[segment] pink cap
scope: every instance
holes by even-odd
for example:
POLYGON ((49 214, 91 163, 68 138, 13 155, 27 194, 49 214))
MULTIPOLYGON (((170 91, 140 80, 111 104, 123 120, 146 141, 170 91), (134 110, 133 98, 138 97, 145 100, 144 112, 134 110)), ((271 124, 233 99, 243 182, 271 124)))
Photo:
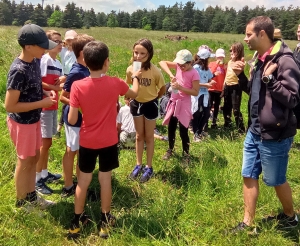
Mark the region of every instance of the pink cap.
POLYGON ((73 39, 77 37, 77 33, 73 30, 68 30, 65 34, 65 38, 64 39, 66 40, 73 39))

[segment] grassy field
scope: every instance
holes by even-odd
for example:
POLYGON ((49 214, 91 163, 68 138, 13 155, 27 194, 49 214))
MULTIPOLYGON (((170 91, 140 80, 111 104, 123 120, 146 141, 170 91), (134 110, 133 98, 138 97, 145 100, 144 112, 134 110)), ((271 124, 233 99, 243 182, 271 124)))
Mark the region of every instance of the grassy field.
MULTIPOLYGON (((274 225, 262 225, 261 233, 254 237, 246 234, 232 235, 226 232, 242 220, 243 209, 241 167, 243 142, 244 136, 238 134, 236 130, 224 131, 221 126, 218 130, 210 130, 211 138, 199 143, 191 143, 192 162, 188 168, 181 167, 181 143, 178 137, 176 144, 176 156, 167 162, 161 160, 168 146, 166 142, 156 140, 155 145, 154 165, 155 177, 145 184, 129 181, 127 177, 135 164, 135 152, 130 150, 120 150, 120 167, 113 173, 113 205, 112 212, 117 216, 117 226, 109 240, 100 239, 96 234, 96 225, 100 218, 99 202, 87 202, 86 210, 94 222, 84 230, 78 245, 194 245, 299 245, 299 228, 289 231, 277 231, 274 225)), ((56 192, 48 198, 57 201, 57 205, 43 213, 39 212, 27 214, 15 209, 15 192, 13 178, 16 159, 14 148, 9 137, 6 125, 6 113, 3 106, 0 107, 0 128, 2 132, 0 136, 0 245, 56 245, 75 245, 75 242, 66 240, 66 233, 73 214, 73 197, 61 200, 60 195, 63 182, 50 185, 56 192)), ((244 35, 191 33, 183 34, 188 36, 187 40, 176 42, 164 39, 165 35, 179 33, 161 32, 127 29, 92 28, 87 30, 78 30, 78 32, 89 34, 106 43, 110 49, 111 66, 109 74, 125 78, 125 72, 130 60, 133 43, 140 38, 147 37, 152 41, 155 49, 153 63, 157 65, 160 60, 172 60, 178 50, 185 48, 196 54, 199 45, 206 44, 214 49, 223 48, 228 52, 232 42, 243 41, 244 35)), ((2 105, 5 93, 6 75, 11 63, 20 51, 16 38, 18 27, 0 27, 0 100, 2 105)), ((290 153, 288 179, 292 187, 296 211, 300 212, 300 195, 299 186, 300 166, 299 153, 300 139, 297 135, 290 153)), ((280 211, 280 206, 273 189, 266 187, 262 182, 256 218, 257 225, 266 216, 280 211)), ((61 164, 65 146, 65 138, 54 140, 49 161, 49 170, 61 173, 61 164)), ((246 122, 247 117, 246 108, 247 95, 244 94, 242 111, 246 122)), ((91 188, 98 190, 97 174, 95 171, 91 188)), ((157 124, 160 131, 166 135, 166 130, 159 119, 157 124)), ((253 55, 246 47, 246 61, 253 55)), ((295 47, 297 41, 287 41, 291 48, 295 47)), ((220 115, 218 124, 222 125, 222 115, 220 115)), ((58 29, 63 33, 67 30, 58 29)))

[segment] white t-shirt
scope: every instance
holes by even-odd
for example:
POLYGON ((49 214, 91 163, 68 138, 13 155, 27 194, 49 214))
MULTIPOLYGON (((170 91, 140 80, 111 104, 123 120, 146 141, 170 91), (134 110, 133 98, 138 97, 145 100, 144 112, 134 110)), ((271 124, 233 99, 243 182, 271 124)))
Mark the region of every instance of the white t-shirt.
POLYGON ((68 75, 72 67, 72 66, 76 61, 76 57, 73 51, 69 51, 68 48, 64 47, 63 47, 60 53, 60 56, 63 69, 63 73, 67 75, 68 75))
POLYGON ((134 125, 134 122, 132 114, 130 112, 130 107, 126 105, 121 107, 119 112, 117 116, 117 123, 123 124, 121 126, 121 130, 129 133, 136 132, 134 125))

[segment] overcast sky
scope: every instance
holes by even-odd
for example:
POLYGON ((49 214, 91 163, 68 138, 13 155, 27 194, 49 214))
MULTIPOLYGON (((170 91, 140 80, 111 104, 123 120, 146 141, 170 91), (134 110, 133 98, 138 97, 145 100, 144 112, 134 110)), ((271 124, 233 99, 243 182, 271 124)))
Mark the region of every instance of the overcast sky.
MULTIPOLYGON (((165 1, 157 0, 89 0, 79 1, 74 1, 78 7, 82 7, 86 10, 94 8, 95 12, 101 12, 110 13, 111 10, 119 11, 123 11, 131 13, 138 9, 142 9, 145 8, 149 10, 153 9, 157 9, 162 4, 166 6, 172 6, 177 2, 174 0, 163 0, 165 1)), ((290 5, 296 6, 296 4, 300 5, 300 0, 263 0, 265 1, 257 0, 246 0, 248 1, 238 0, 193 0, 196 4, 195 6, 200 9, 206 8, 208 5, 214 6, 218 5, 219 6, 226 7, 224 6, 232 7, 238 10, 245 6, 247 4, 250 8, 254 8, 258 5, 261 6, 262 4, 268 9, 272 7, 278 7, 285 6, 286 8, 290 5)), ((44 6, 54 4, 59 5, 63 10, 67 3, 73 1, 63 0, 44 0, 44 6)), ((34 0, 28 1, 24 0, 25 4, 30 2, 34 5, 39 3, 41 4, 43 0, 34 0)), ((182 1, 183 5, 188 1, 182 1)), ((20 3, 21 1, 16 0, 16 3, 20 3)))

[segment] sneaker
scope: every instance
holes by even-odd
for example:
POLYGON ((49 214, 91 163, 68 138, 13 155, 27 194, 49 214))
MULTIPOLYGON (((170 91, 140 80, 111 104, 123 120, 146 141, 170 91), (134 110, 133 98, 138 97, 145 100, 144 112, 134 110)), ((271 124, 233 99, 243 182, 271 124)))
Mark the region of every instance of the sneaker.
POLYGON ((297 214, 293 214, 295 215, 291 217, 282 212, 275 216, 270 216, 263 220, 265 222, 277 221, 278 223, 278 228, 281 229, 289 229, 297 227, 298 223, 298 218, 297 214))
POLYGON ((51 195, 53 192, 53 190, 45 184, 44 179, 41 178, 38 182, 36 182, 35 186, 35 190, 39 193, 45 195, 51 195))
POLYGON ((141 184, 142 183, 146 182, 152 177, 154 173, 153 172, 153 168, 146 167, 143 169, 143 173, 140 179, 141 184))
POLYGON ((231 232, 233 234, 237 234, 241 232, 245 232, 246 230, 247 234, 251 235, 256 236, 258 235, 258 231, 256 227, 252 228, 254 227, 249 226, 243 222, 240 222, 235 228, 231 229, 230 233, 231 232))
POLYGON ((196 142, 200 142, 201 140, 201 136, 200 136, 197 134, 195 134, 193 138, 193 141, 196 142))
POLYGON ((134 169, 129 176, 130 179, 135 180, 136 180, 140 173, 141 173, 142 169, 142 165, 136 165, 134 169))
POLYGON ((74 182, 72 187, 68 189, 67 189, 64 187, 63 187, 61 195, 62 198, 64 198, 74 195, 76 190, 77 183, 74 182))
POLYGON ((55 181, 61 178, 63 176, 60 174, 53 174, 49 172, 48 171, 48 176, 44 178, 43 177, 44 182, 46 182, 50 183, 55 181))
POLYGON ((115 227, 116 222, 116 218, 111 214, 109 214, 107 220, 108 221, 101 221, 99 227, 99 236, 102 238, 107 239, 109 237, 110 231, 111 230, 114 225, 115 227))
POLYGON ((70 228, 69 229, 67 237, 70 239, 75 239, 79 237, 80 235, 80 227, 83 227, 88 224, 90 220, 89 218, 90 217, 86 215, 85 212, 83 212, 80 217, 78 225, 75 221, 74 223, 74 219, 72 219, 70 228))
POLYGON ((37 196, 37 200, 29 203, 29 205, 33 206, 42 210, 45 210, 47 208, 56 204, 57 203, 49 200, 47 200, 38 195, 37 196))
POLYGON ((154 130, 154 134, 159 135, 157 136, 161 136, 161 134, 157 129, 156 127, 154 130))
POLYGON ((163 160, 169 160, 173 155, 173 150, 170 149, 169 148, 163 157, 163 160))

